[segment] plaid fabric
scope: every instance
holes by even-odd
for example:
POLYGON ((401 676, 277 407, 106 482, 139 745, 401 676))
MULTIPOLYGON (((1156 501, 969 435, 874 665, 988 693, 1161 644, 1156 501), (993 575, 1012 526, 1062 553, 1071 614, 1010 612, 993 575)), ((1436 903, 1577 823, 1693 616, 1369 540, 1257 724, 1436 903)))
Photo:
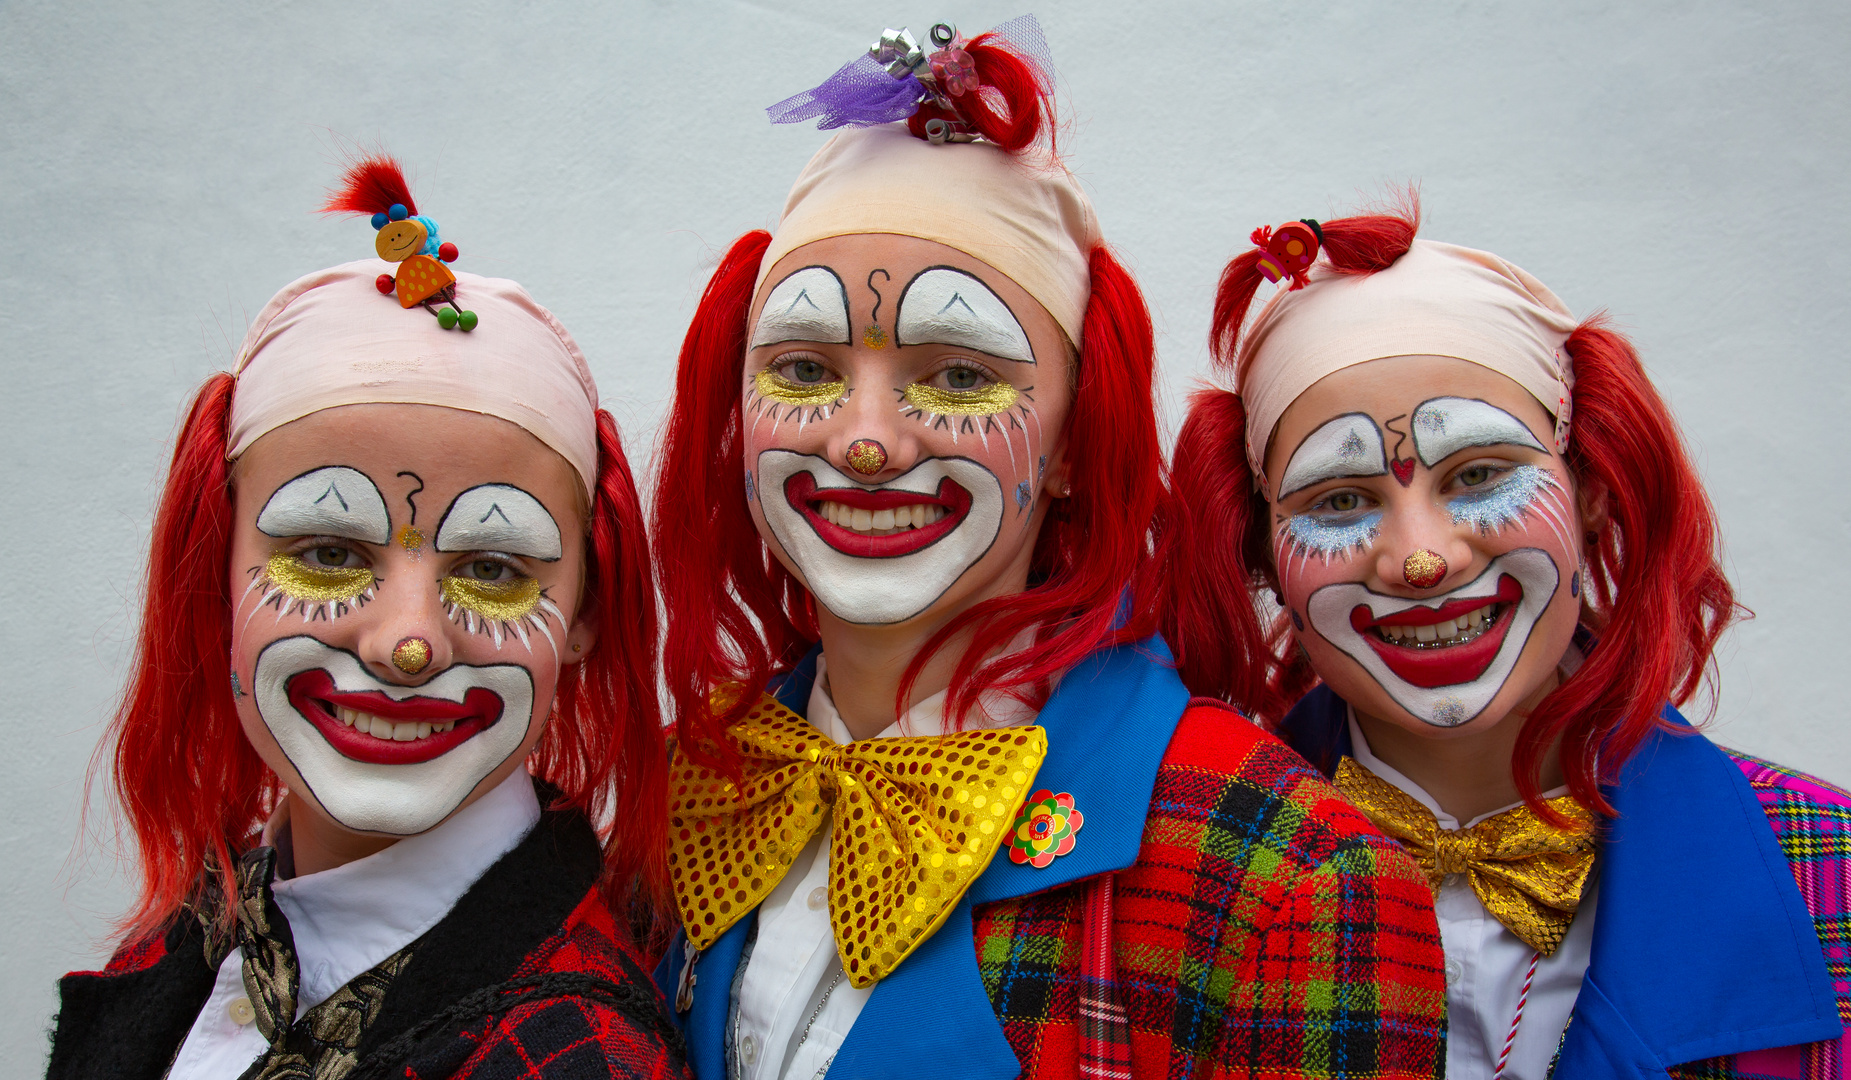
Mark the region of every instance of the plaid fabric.
POLYGON ((1081 912, 1083 938, 1079 1008, 1081 1027, 1080 1080, 1131 1080, 1129 1017, 1118 993, 1114 947, 1114 874, 1101 874, 1091 880, 1083 894, 1081 912))
MULTIPOLYGON (((1838 1002, 1840 1019, 1851 1027, 1851 793, 1809 775, 1735 751, 1725 750, 1741 769, 1759 799, 1814 921, 1838 1002)), ((1842 1039, 1689 1063, 1668 1070, 1675 1080, 1838 1080, 1851 1076, 1851 1040, 1842 1039)))
POLYGON ((664 1029, 640 1023, 634 1010, 587 990, 596 987, 638 987, 653 1004, 658 995, 641 967, 642 958, 618 936, 610 912, 594 888, 553 937, 526 958, 502 990, 503 998, 520 1002, 500 1011, 492 1007, 477 1012, 447 1041, 424 1041, 411 1058, 388 1075, 409 1080, 572 1080, 607 1077, 640 1080, 666 1080, 688 1076, 678 1048, 670 1050, 664 1029), (524 986, 540 992, 516 995, 514 988, 524 986))
MULTIPOLYGON (((1410 859, 1340 798, 1326 780, 1287 747, 1225 708, 1198 701, 1183 717, 1157 776, 1138 862, 1115 876, 1112 936, 1118 998, 1129 1016, 1131 1075, 1141 1078, 1236 1077, 1434 1077, 1443 1073, 1445 993, 1442 956, 1429 886, 1410 859)), ((976 908, 978 965, 1007 1037, 1030 1078, 1073 1076, 1079 1069, 1083 1031, 1086 881, 976 908)))

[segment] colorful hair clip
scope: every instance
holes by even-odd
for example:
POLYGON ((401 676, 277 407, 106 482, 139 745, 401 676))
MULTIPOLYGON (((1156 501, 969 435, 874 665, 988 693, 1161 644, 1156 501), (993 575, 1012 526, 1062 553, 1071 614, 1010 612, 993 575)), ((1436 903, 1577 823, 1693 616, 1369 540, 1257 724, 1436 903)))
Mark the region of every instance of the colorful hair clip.
POLYGON ((1275 284, 1284 279, 1291 279, 1287 291, 1303 288, 1308 282, 1308 273, 1318 254, 1322 243, 1322 234, 1318 222, 1312 219, 1284 223, 1276 229, 1263 226, 1254 230, 1250 238, 1259 250, 1258 269, 1268 281, 1275 284))
POLYGON ((348 170, 341 188, 331 193, 323 212, 369 214, 376 232, 375 251, 382 260, 400 264, 398 274, 380 274, 375 283, 381 294, 396 295, 403 308, 422 306, 434 315, 443 329, 473 330, 479 322, 476 313, 456 305, 456 278, 447 265, 459 256, 455 244, 440 241, 436 221, 418 214, 400 165, 391 157, 379 156, 362 159, 348 170))
MULTIPOLYGON (((841 68, 824 83, 767 108, 772 123, 794 123, 817 118, 819 129, 880 124, 910 119, 927 102, 955 115, 962 115, 959 99, 978 90, 980 83, 974 60, 964 47, 967 43, 950 23, 933 24, 928 36, 933 49, 929 54, 906 28, 885 30, 864 55, 841 68)), ((1013 51, 1034 61, 1051 84, 1052 62, 1038 20, 1029 14, 1003 24, 989 32, 1013 51)), ((927 138, 933 143, 968 142, 978 138, 974 125, 962 119, 933 118, 924 125, 927 138)))

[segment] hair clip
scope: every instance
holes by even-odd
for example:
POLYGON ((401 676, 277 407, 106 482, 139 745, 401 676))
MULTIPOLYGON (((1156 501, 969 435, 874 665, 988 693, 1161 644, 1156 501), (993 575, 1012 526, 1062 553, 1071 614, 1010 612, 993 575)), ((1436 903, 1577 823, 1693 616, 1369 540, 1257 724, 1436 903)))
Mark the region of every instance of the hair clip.
MULTIPOLYGON (((980 89, 976 65, 953 24, 937 23, 928 32, 929 53, 906 28, 885 30, 863 55, 840 69, 824 83, 767 108, 772 123, 794 123, 817 118, 820 130, 846 126, 866 126, 908 120, 926 103, 961 117, 960 99, 980 89)), ((1050 80, 1052 67, 1038 22, 1028 14, 997 27, 989 33, 1016 52, 1035 60, 1050 80)), ((978 138, 975 127, 963 119, 934 118, 924 123, 926 137, 935 144, 969 142, 978 138)))
POLYGON ((1259 250, 1257 268, 1268 281, 1275 284, 1284 279, 1290 279, 1289 291, 1303 288, 1308 282, 1308 273, 1317 256, 1322 244, 1321 228, 1314 218, 1284 223, 1276 229, 1263 226, 1255 229, 1250 238, 1259 250))
POLYGON ((473 330, 478 324, 477 314, 456 304, 456 278, 447 265, 460 255, 455 244, 440 241, 437 222, 418 213, 398 162, 387 156, 362 159, 348 170, 343 186, 331 194, 323 212, 370 214, 376 233, 375 252, 382 260, 399 264, 398 274, 379 274, 375 285, 382 294, 395 295, 403 308, 421 306, 432 313, 443 329, 473 330))

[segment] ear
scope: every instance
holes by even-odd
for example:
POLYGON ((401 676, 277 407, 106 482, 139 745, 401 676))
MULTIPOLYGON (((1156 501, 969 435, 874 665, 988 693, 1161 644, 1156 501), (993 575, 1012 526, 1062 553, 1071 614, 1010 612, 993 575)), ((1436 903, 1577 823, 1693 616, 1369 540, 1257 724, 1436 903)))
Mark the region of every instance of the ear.
POLYGON ((1599 478, 1591 476, 1577 476, 1577 505, 1582 533, 1603 534, 1610 522, 1609 504, 1611 492, 1599 478))
POLYGON ((596 625, 587 619, 579 618, 574 621, 566 636, 565 643, 565 652, 562 657, 563 662, 568 664, 580 662, 591 654, 597 642, 598 637, 596 625))
POLYGON ((1055 441, 1047 456, 1047 464, 1040 482, 1040 490, 1043 498, 1063 498, 1071 495, 1071 466, 1067 456, 1068 442, 1067 434, 1064 430, 1055 441))

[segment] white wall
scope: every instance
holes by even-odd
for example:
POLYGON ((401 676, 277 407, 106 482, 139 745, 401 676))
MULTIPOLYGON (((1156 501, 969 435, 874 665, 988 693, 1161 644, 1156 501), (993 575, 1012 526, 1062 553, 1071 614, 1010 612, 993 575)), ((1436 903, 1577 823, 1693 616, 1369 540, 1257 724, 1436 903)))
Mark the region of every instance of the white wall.
MULTIPOLYGON (((96 815, 90 843, 78 838, 84 772, 127 656, 151 510, 183 400, 208 373, 227 365, 249 315, 297 274, 371 252, 370 227, 310 213, 337 171, 335 135, 384 144, 416 167, 418 199, 463 251, 462 268, 520 279, 577 334, 639 463, 649 459, 680 336, 716 254, 740 231, 773 224, 788 182, 824 136, 766 124, 762 107, 819 81, 888 26, 950 18, 971 33, 1022 12, 1015 3, 669 4, 113 3, 64 1, 0 6, 0 359, 5 522, 16 538, 0 578, 6 753, 0 756, 0 1074, 37 1075, 58 973, 100 962, 107 919, 126 902, 122 873, 96 815)), ((1377 0, 1131 4, 1093 0, 1040 7, 1073 121, 1066 149, 1159 314, 1171 430, 1189 384, 1204 372, 1206 317, 1217 272, 1257 224, 1339 214, 1390 182, 1420 183, 1431 237, 1496 250, 1547 281, 1578 313, 1609 308, 1632 334, 1695 445, 1725 526, 1735 583, 1759 617, 1728 639, 1716 733, 1722 741, 1851 783, 1851 731, 1839 726, 1834 680, 1845 660, 1847 482, 1833 463, 1851 435, 1845 298, 1851 11, 1844 3, 1382 3, 1377 0)))

